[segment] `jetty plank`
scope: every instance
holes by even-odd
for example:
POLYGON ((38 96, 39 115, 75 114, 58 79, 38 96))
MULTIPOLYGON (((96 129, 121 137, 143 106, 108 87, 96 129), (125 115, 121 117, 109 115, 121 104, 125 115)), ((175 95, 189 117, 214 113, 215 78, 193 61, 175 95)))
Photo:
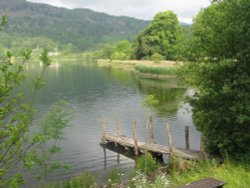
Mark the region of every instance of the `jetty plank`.
MULTIPOLYGON (((133 139, 123 135, 115 134, 111 133, 107 133, 103 136, 102 140, 105 142, 103 144, 110 142, 112 142, 120 145, 124 147, 129 147, 134 149, 135 147, 135 143, 133 139)), ((153 143, 147 143, 140 141, 137 142, 138 146, 139 152, 144 153, 147 151, 151 153, 160 154, 165 154, 170 155, 170 151, 168 146, 166 145, 161 145, 153 143)), ((199 155, 199 153, 198 151, 186 150, 172 147, 173 152, 174 156, 186 159, 197 159, 199 155)))

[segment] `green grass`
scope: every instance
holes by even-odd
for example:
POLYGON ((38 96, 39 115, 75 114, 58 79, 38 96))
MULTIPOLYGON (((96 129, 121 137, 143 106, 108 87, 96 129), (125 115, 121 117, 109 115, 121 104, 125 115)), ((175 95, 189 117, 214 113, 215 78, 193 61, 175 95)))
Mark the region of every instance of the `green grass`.
POLYGON ((90 173, 84 172, 86 173, 82 173, 77 176, 73 177, 72 176, 68 182, 57 182, 41 186, 41 188, 90 188, 90 187, 94 188, 98 187, 96 183, 95 182, 94 178, 90 173))
POLYGON ((108 187, 110 187, 114 186, 119 185, 120 182, 121 184, 121 178, 122 174, 120 170, 118 169, 112 169, 108 174, 107 179, 107 183, 108 187))
POLYGON ((144 173, 136 172, 135 171, 133 178, 130 178, 130 179, 126 187, 135 188, 168 188, 169 186, 169 182, 165 173, 161 173, 157 174, 154 178, 154 180, 149 180, 148 175, 147 177, 144 173))
POLYGON ((141 65, 136 65, 135 68, 135 70, 139 71, 138 72, 151 74, 162 75, 175 75, 177 70, 177 68, 175 67, 152 67, 141 65))
MULTIPOLYGON (((225 182, 226 184, 223 188, 248 188, 250 184, 250 167, 249 163, 242 163, 238 164, 230 162, 226 162, 223 164, 219 165, 213 160, 201 162, 192 162, 190 161, 188 169, 184 169, 179 166, 180 171, 175 168, 175 171, 171 170, 171 166, 168 166, 168 172, 167 174, 163 172, 159 168, 157 171, 157 165, 152 160, 149 155, 143 157, 136 166, 135 170, 128 179, 129 180, 122 183, 121 185, 121 174, 119 170, 115 169, 110 171, 107 177, 107 182, 106 186, 115 188, 124 185, 125 187, 138 188, 136 187, 149 188, 165 188, 167 187, 172 188, 199 180, 205 178, 214 178, 225 182), (147 166, 147 172, 145 170, 145 166, 147 166), (153 168, 148 168, 149 167, 155 167, 153 168)), ((77 188, 98 187, 98 184, 96 184, 94 178, 91 174, 87 173, 83 173, 78 176, 73 177, 67 182, 62 183, 58 182, 54 184, 47 185, 41 187, 52 188, 77 188)))
POLYGON ((205 161, 207 162, 198 163, 194 164, 190 169, 184 172, 176 172, 171 174, 168 178, 170 182, 171 186, 169 187, 174 187, 188 183, 205 178, 211 177, 222 181, 226 182, 225 188, 248 188, 250 184, 250 169, 249 164, 236 164, 228 162, 225 163, 221 165, 217 165, 215 162, 211 161, 205 161))

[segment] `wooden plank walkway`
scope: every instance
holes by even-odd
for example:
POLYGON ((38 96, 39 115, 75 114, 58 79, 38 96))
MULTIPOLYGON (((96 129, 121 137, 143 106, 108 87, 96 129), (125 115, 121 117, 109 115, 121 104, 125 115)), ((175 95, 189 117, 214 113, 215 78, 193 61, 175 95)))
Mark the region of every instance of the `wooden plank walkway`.
MULTIPOLYGON (((130 148, 135 149, 135 142, 133 139, 123 135, 111 133, 105 133, 102 138, 103 144, 112 142, 121 146, 130 148)), ((147 151, 151 153, 160 154, 165 154, 170 155, 170 151, 168 146, 166 145, 162 145, 150 143, 147 143, 139 141, 137 143, 138 145, 138 149, 140 153, 144 153, 147 151)), ((188 150, 180 149, 172 147, 172 154, 177 157, 179 157, 185 159, 197 159, 199 156, 199 152, 197 151, 188 150)))

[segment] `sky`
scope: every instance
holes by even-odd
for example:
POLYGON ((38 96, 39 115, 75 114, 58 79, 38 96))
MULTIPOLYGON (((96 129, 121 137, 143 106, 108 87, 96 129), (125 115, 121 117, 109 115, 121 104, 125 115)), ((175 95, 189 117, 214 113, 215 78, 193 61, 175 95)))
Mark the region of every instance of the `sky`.
POLYGON ((44 3, 59 7, 70 8, 68 9, 81 8, 88 8, 95 11, 102 12, 112 15, 119 16, 127 16, 145 20, 152 20, 155 15, 159 12, 165 11, 167 10, 171 10, 177 14, 179 21, 186 23, 191 23, 194 16, 198 14, 199 10, 206 7, 210 4, 210 0, 27 0, 31 2, 44 3))

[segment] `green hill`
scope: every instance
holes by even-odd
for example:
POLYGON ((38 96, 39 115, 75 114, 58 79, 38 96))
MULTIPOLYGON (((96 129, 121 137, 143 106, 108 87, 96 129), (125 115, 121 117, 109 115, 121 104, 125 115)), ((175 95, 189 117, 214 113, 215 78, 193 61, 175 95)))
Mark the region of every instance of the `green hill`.
POLYGON ((121 17, 111 16, 104 13, 100 13, 87 9, 74 9, 72 10, 63 8, 59 8, 44 4, 31 3, 24 0, 0 0, 0 16, 6 15, 8 22, 4 32, 9 36, 20 38, 30 37, 37 38, 35 37, 45 38, 60 44, 72 46, 79 50, 84 50, 96 48, 104 43, 109 43, 113 41, 124 39, 132 40, 135 35, 146 26, 150 22, 127 17, 121 17))

